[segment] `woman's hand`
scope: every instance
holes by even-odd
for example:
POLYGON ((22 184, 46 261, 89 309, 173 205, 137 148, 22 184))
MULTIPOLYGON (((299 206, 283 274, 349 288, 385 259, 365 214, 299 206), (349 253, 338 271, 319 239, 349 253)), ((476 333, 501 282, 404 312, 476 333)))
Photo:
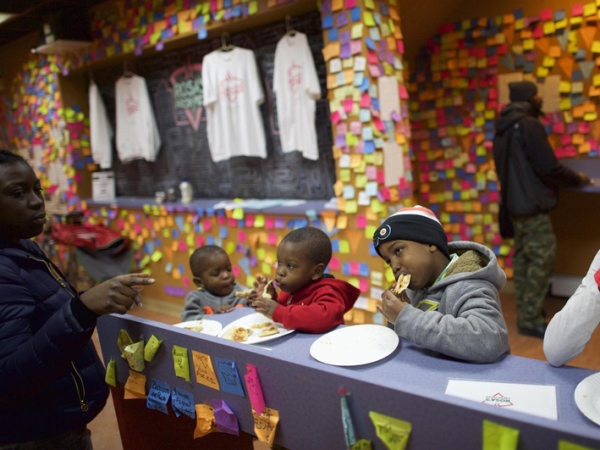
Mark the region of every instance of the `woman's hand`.
POLYGON ((124 314, 135 305, 141 306, 141 297, 139 293, 145 285, 155 284, 155 280, 146 274, 137 273, 118 276, 102 283, 92 288, 80 295, 80 299, 88 309, 98 315, 114 313, 124 314))
POLYGON ((391 290, 388 289, 383 292, 382 297, 382 304, 377 306, 378 311, 381 312, 388 321, 393 324, 395 323, 397 317, 404 308, 405 307, 410 304, 410 301, 406 293, 407 292, 402 292, 399 297, 393 294, 391 290))

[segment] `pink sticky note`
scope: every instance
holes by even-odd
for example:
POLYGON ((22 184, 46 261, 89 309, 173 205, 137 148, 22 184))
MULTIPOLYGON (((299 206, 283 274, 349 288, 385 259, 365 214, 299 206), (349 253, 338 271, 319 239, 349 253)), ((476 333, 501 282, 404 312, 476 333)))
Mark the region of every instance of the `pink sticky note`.
POLYGON ((261 414, 264 410, 265 406, 265 402, 259 378, 256 367, 254 365, 247 363, 247 372, 245 376, 244 376, 246 383, 248 394, 252 407, 257 414, 261 414))
POLYGON ((352 40, 350 44, 350 50, 352 55, 354 55, 362 53, 362 40, 356 39, 357 40, 352 40))
POLYGON ((330 270, 339 270, 340 266, 340 262, 339 258, 335 257, 332 257, 328 266, 330 270))
POLYGON ((360 271, 360 265, 358 262, 354 262, 354 261, 349 263, 350 269, 350 275, 355 275, 353 276, 359 275, 360 271))
POLYGON ((363 277, 359 278, 359 290, 364 293, 368 292, 369 288, 369 283, 368 279, 362 278, 363 277))
POLYGON ((183 276, 182 279, 182 283, 184 287, 189 287, 190 285, 190 280, 188 276, 183 276))
POLYGON ((341 116, 339 112, 338 111, 334 111, 330 116, 332 122, 336 125, 340 122, 341 118, 341 116))
POLYGON ((233 218, 229 218, 228 221, 229 227, 236 228, 238 224, 237 220, 233 218))
POLYGON ((254 226, 255 216, 253 215, 246 215, 245 222, 246 226, 248 227, 252 227, 254 226))
POLYGON ((574 16, 579 16, 583 14, 583 10, 584 10, 583 4, 579 3, 581 4, 576 4, 572 6, 572 11, 571 15, 574 16))
POLYGON ((134 226, 134 231, 136 234, 140 234, 141 232, 141 227, 139 223, 136 223, 134 226))
POLYGON ((238 278, 241 274, 241 271, 240 266, 236 265, 233 265, 232 268, 232 272, 234 276, 234 277, 238 278))
POLYGON ((246 232, 242 230, 239 230, 238 233, 238 242, 242 243, 246 241, 246 232))
POLYGON ((196 236, 196 241, 197 247, 202 247, 204 244, 204 236, 200 235, 196 236))
POLYGON ((348 98, 343 101, 343 106, 344 110, 346 113, 350 113, 351 112, 353 107, 353 103, 354 103, 352 98, 348 98))
POLYGON ((371 99, 370 95, 366 92, 361 95, 360 106, 362 108, 368 108, 371 104, 371 99))
POLYGON ((356 0, 345 0, 345 8, 347 9, 354 8, 356 5, 356 0))
POLYGON ((218 224, 221 225, 225 225, 226 223, 226 217, 224 216, 218 216, 217 219, 218 224))
POLYGON ((267 243, 270 245, 276 245, 277 243, 277 234, 274 232, 269 232, 267 236, 267 243))
POLYGON ((540 11, 540 20, 543 21, 547 21, 552 20, 553 16, 553 12, 552 9, 544 9, 540 11))
POLYGON ((273 229, 274 227, 274 221, 275 223, 274 217, 266 217, 265 220, 265 228, 268 229, 273 229))
POLYGON ((183 241, 179 241, 179 251, 182 252, 186 252, 187 250, 187 246, 185 242, 183 241))
POLYGON ((362 215, 356 215, 356 228, 359 229, 365 229, 367 225, 367 221, 366 216, 362 215))

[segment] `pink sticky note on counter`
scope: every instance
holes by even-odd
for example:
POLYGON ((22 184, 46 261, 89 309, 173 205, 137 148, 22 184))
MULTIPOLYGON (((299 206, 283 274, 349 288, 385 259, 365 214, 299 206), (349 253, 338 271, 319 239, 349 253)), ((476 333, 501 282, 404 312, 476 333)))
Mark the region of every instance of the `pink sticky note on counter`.
POLYGON ((252 406, 256 413, 260 415, 264 411, 265 405, 266 407, 264 397, 257 370, 255 366, 249 363, 245 366, 247 366, 247 372, 245 376, 244 376, 248 393, 249 398, 252 406))

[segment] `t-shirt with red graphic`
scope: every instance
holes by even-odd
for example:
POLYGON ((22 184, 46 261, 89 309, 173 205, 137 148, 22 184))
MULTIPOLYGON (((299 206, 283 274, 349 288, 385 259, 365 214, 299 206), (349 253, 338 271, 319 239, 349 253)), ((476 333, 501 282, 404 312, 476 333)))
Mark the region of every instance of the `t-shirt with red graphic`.
POLYGON ((285 35, 277 44, 275 55, 273 89, 276 94, 278 122, 283 153, 299 150, 306 159, 317 160, 319 155, 315 125, 315 99, 320 98, 321 94, 320 86, 316 70, 306 35, 297 31, 294 35, 285 35))
POLYGON ((107 169, 111 167, 112 163, 112 149, 111 140, 114 135, 113 130, 107 115, 106 109, 97 86, 92 79, 89 86, 88 96, 89 100, 90 134, 90 142, 93 160, 97 164, 103 169, 107 169))
POLYGON ((267 154, 263 123, 259 105, 264 101, 264 97, 254 55, 251 50, 235 47, 229 51, 216 50, 203 57, 202 76, 204 100, 207 116, 208 141, 213 161, 218 162, 237 156, 245 156, 266 158, 267 154))
POLYGON ((143 159, 149 161, 154 161, 161 145, 161 141, 152 106, 148 93, 145 79, 136 75, 128 77, 123 76, 117 80, 115 89, 116 105, 116 146, 119 157, 122 162, 127 162, 138 159, 143 159))

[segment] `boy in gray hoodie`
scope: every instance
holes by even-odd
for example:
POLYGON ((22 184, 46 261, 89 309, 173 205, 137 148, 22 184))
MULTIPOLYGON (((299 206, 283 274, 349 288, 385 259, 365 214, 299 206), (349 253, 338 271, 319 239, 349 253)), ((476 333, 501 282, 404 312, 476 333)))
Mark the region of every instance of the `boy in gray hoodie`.
POLYGON ((411 275, 410 282, 406 291, 396 295, 389 289, 382 294, 382 305, 377 308, 393 326, 399 336, 422 346, 455 358, 478 363, 492 362, 509 351, 508 334, 506 324, 501 312, 498 292, 506 282, 505 274, 498 264, 494 253, 485 246, 472 242, 459 241, 448 244, 446 233, 434 213, 427 208, 416 206, 403 209, 387 218, 374 234, 373 239, 375 248, 380 257, 392 268, 396 280, 402 275, 411 275))
POLYGON ((236 283, 230 260, 227 254, 221 247, 213 245, 205 245, 195 250, 190 257, 189 263, 194 282, 199 289, 191 292, 186 297, 182 314, 182 321, 201 320, 206 313, 223 313, 230 312, 234 307, 246 305, 248 299, 236 295, 236 293, 248 290, 245 286, 236 283))

